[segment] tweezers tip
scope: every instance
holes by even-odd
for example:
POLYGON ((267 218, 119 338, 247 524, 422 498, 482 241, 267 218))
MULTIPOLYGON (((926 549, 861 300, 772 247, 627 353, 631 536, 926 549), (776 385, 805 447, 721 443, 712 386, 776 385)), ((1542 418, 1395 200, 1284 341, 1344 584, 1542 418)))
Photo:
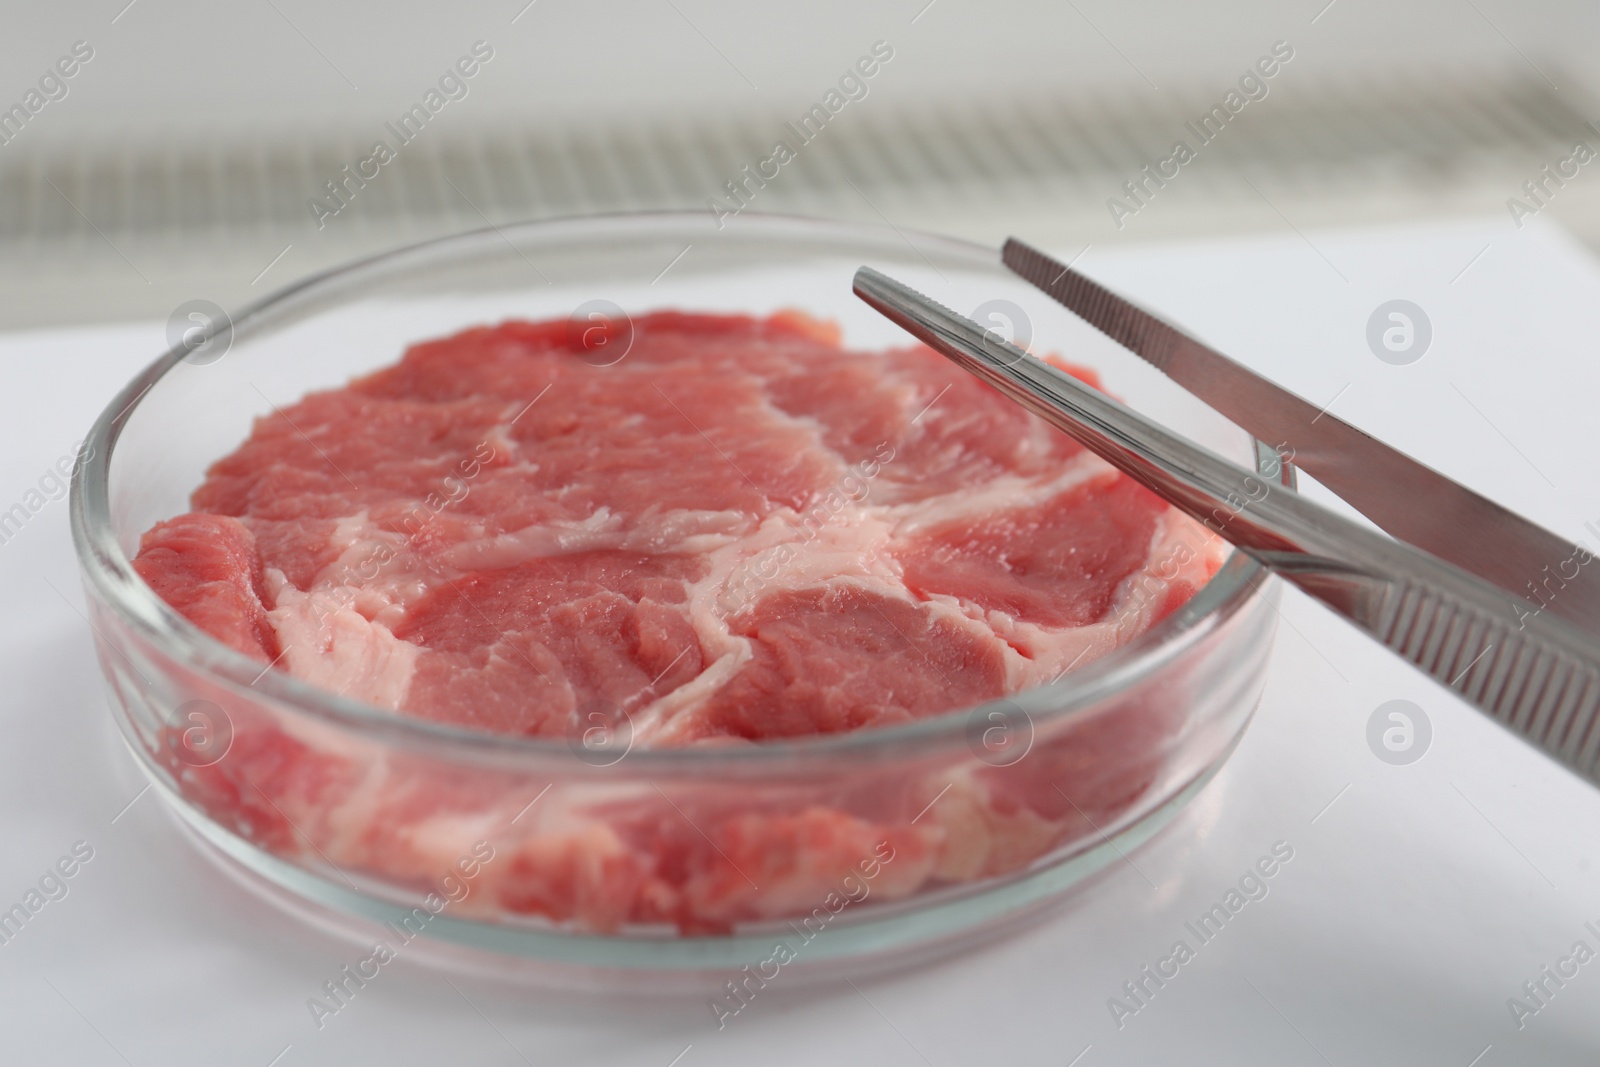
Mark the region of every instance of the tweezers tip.
POLYGON ((1049 272, 1049 267, 1060 265, 1038 250, 1014 237, 1008 237, 1002 247, 1002 263, 1014 272, 1036 286, 1048 289, 1043 280, 1049 272))

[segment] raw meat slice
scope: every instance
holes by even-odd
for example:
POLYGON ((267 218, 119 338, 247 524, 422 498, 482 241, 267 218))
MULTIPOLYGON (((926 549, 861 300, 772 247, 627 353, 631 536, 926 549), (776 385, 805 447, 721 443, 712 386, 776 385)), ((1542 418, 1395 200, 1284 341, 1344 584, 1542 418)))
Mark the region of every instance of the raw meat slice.
MULTIPOLYGON (((508 322, 413 346, 396 365, 261 417, 243 445, 213 465, 187 513, 147 533, 135 568, 168 603, 220 641, 318 686, 410 716, 502 734, 572 737, 598 722, 642 747, 735 746, 908 723, 1040 685, 1135 638, 1189 597, 1220 565, 1222 546, 1145 490, 922 347, 868 354, 840 347, 835 329, 793 312, 767 318, 659 312, 633 320, 633 345, 619 363, 592 367, 565 322, 508 322)), ((1159 774, 1164 749, 1181 725, 1171 708, 1137 705, 1040 747, 1019 769, 974 761, 869 783, 850 777, 737 791, 712 783, 562 787, 529 812, 530 782, 515 774, 453 768, 319 726, 235 706, 229 756, 203 768, 172 760, 181 788, 214 818, 275 852, 421 886, 480 837, 499 850, 462 909, 487 916, 521 913, 596 931, 666 921, 689 933, 803 912, 880 842, 895 855, 872 889, 878 900, 1015 870, 1125 811, 1159 774)))

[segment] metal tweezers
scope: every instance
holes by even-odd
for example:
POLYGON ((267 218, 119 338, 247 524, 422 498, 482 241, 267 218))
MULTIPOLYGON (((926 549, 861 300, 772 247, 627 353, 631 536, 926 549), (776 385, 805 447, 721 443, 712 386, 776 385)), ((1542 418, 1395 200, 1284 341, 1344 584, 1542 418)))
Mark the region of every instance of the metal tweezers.
POLYGON ((877 271, 863 266, 853 279, 856 294, 908 332, 1072 438, 1347 619, 1396 654, 1589 781, 1600 786, 1600 567, 1586 548, 1574 545, 1295 396, 1067 266, 1011 238, 1001 255, 1007 267, 1153 366, 1339 496, 1390 536, 1371 530, 1182 437, 999 338, 996 334, 877 271))

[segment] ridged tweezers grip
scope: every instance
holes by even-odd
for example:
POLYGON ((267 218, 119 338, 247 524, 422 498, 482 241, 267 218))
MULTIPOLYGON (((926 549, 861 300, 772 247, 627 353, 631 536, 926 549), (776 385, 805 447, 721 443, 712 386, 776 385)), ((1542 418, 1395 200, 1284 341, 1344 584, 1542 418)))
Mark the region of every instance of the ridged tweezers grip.
POLYGON ((1600 672, 1592 665, 1504 623, 1412 582, 1391 585, 1372 621, 1372 631, 1386 647, 1479 707, 1482 711, 1586 778, 1599 781, 1597 759, 1600 755, 1600 672))

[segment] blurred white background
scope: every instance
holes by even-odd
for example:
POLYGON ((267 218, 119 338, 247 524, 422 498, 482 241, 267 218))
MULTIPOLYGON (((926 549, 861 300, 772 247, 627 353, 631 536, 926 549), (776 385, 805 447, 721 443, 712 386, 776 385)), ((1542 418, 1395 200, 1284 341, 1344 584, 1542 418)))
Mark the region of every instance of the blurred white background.
POLYGON ((761 113, 789 114, 809 105, 875 39, 891 41, 897 56, 872 93, 885 107, 911 109, 980 107, 1013 93, 1076 101, 1086 113, 1131 96, 1173 100, 1216 95, 1276 39, 1290 40, 1301 57, 1277 91, 1304 97, 1329 83, 1448 83, 1536 65, 1566 93, 1600 88, 1600 7, 1575 0, 1336 0, 1233 0, 1205 3, 1092 0, 903 0, 896 2, 735 3, 730 0, 539 0, 524 10, 525 0, 330 5, 302 0, 259 0, 227 6, 188 0, 106 0, 89 5, 10 5, 0 43, 1 97, 15 96, 73 40, 88 39, 98 52, 68 105, 51 111, 17 148, 42 152, 96 146, 191 148, 213 143, 348 136, 364 142, 373 126, 394 117, 473 39, 488 40, 498 57, 472 91, 474 104, 451 120, 461 134, 491 135, 508 125, 696 124, 761 113))
MULTIPOLYGON (((0 40, 0 107, 18 101, 75 41, 88 41, 95 56, 0 152, 0 279, 8 292, 0 325, 153 317, 196 295, 231 305, 310 270, 401 242, 485 223, 586 211, 705 206, 741 168, 770 154, 773 141, 881 39, 895 56, 754 206, 914 226, 993 242, 1011 231, 1063 246, 1326 224, 1505 214, 1507 197, 1592 130, 1600 79, 1600 8, 1574 0, 1240 1, 1198 4, 928 0, 887 3, 737 4, 722 0, 568 0, 320 5, 302 0, 257 0, 242 4, 110 0, 89 5, 11 5, 0 40), (1296 55, 1173 189, 1119 230, 1105 203, 1140 166, 1167 154, 1175 138, 1280 39, 1296 55), (374 140, 479 39, 495 56, 369 189, 320 231, 306 204, 341 167, 366 157, 374 140)), ((1600 180, 1575 180, 1549 208, 1585 240, 1600 238, 1600 180)))

